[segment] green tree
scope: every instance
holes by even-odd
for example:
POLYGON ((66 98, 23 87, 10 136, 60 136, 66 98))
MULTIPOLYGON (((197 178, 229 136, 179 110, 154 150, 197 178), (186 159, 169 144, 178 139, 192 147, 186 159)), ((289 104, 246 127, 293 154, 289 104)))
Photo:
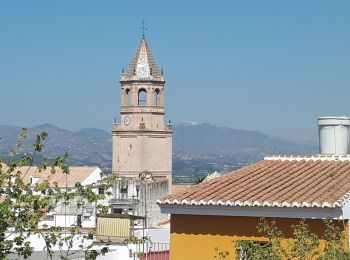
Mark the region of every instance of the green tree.
POLYGON ((350 259, 350 253, 349 251, 344 249, 344 240, 345 236, 344 232, 340 229, 338 225, 336 225, 332 219, 326 219, 325 221, 324 219, 325 229, 324 238, 326 242, 324 253, 324 255, 320 257, 320 260, 333 260, 331 259, 343 260, 350 259))
POLYGON ((327 260, 350 260, 350 252, 344 248, 344 233, 339 227, 338 223, 331 219, 324 220, 325 230, 322 238, 325 240, 325 246, 324 250, 320 250, 320 238, 315 234, 310 231, 309 227, 304 220, 300 220, 296 225, 292 226, 293 230, 293 241, 284 240, 284 234, 278 228, 274 220, 268 222, 265 218, 261 218, 256 230, 267 238, 267 242, 249 241, 236 241, 236 259, 243 260, 263 260, 261 259, 274 260, 284 259, 291 260, 306 260, 310 259, 327 260))
MULTIPOLYGON (((91 249, 91 247, 83 248, 84 241, 93 239, 93 232, 84 235, 78 227, 74 225, 69 228, 54 227, 48 228, 49 227, 40 228, 38 224, 46 213, 58 202, 75 202, 78 210, 84 210, 87 204, 91 204, 98 205, 97 210, 102 213, 108 212, 108 207, 97 204, 109 194, 108 190, 111 182, 116 176, 107 177, 100 183, 98 187, 90 185, 86 186, 82 186, 79 182, 75 184, 75 188, 71 190, 66 189, 62 190, 56 183, 53 191, 47 179, 43 182, 34 186, 34 193, 28 192, 32 187, 30 183, 26 183, 24 179, 31 167, 38 167, 39 172, 51 167, 51 174, 55 174, 59 168, 67 177, 69 174, 69 168, 66 162, 69 155, 65 154, 50 161, 45 159, 40 163, 34 166, 34 161, 37 155, 42 152, 44 147, 43 143, 47 137, 47 133, 43 132, 37 135, 33 147, 33 155, 20 154, 23 142, 27 137, 27 129, 23 128, 19 136, 16 149, 10 153, 10 159, 5 163, 0 159, 0 197, 1 201, 0 208, 0 259, 6 259, 7 255, 15 253, 21 258, 28 259, 34 251, 28 239, 32 234, 40 234, 45 241, 47 254, 51 259, 53 257, 54 247, 58 247, 61 260, 67 259, 76 252, 71 251, 74 245, 78 245, 85 254, 87 259, 95 259, 100 252, 91 249), (100 188, 108 192, 103 194, 99 194, 93 191, 100 188), (22 172, 23 166, 28 166, 24 172, 22 172)), ((106 252, 108 248, 103 248, 102 253, 106 252)))

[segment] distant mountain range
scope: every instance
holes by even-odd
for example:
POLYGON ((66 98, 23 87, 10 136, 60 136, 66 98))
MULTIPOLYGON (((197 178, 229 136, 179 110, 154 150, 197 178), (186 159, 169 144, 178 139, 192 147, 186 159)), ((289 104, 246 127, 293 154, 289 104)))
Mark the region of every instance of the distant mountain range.
MULTIPOLYGON (((48 133, 48 137, 44 144, 45 146, 43 156, 48 158, 52 158, 63 155, 66 151, 70 156, 69 163, 72 165, 97 165, 102 168, 111 168, 111 150, 112 138, 111 134, 104 130, 93 128, 84 128, 76 132, 69 131, 49 124, 42 124, 28 129, 28 137, 24 143, 22 152, 29 153, 32 151, 31 144, 34 142, 36 134, 44 131, 48 133)), ((0 153, 4 158, 12 150, 16 147, 18 136, 22 128, 21 127, 7 126, 0 126, 0 153)))
MULTIPOLYGON (((228 170, 237 166, 241 166, 262 159, 265 155, 280 154, 313 154, 317 153, 317 144, 313 143, 302 143, 288 141, 266 135, 258 131, 252 131, 235 129, 226 127, 220 127, 205 123, 201 124, 197 124, 192 122, 177 124, 173 129, 174 131, 173 149, 174 157, 174 172, 181 175, 181 171, 198 173, 199 172, 205 173, 214 170, 228 170), (196 169, 192 169, 188 170, 189 165, 196 165, 196 169)), ((84 128, 76 132, 69 131, 49 124, 42 124, 28 129, 28 137, 24 144, 22 152, 27 153, 31 151, 31 144, 34 140, 36 134, 43 131, 48 132, 48 138, 45 144, 43 156, 51 158, 61 155, 67 151, 70 155, 70 165, 97 165, 102 168, 107 169, 111 169, 111 160, 112 138, 111 133, 100 129, 92 128, 84 128)), ((16 146, 17 139, 21 129, 20 127, 0 125, 0 155, 6 159, 7 154, 16 146)))
POLYGON ((206 123, 199 124, 192 122, 179 123, 174 128, 174 145, 173 149, 175 154, 184 154, 201 157, 209 155, 211 156, 224 155, 235 155, 250 154, 262 157, 267 155, 276 154, 297 154, 302 155, 309 154, 313 154, 317 152, 317 144, 310 142, 309 143, 288 141, 283 139, 269 136, 258 131, 244 130, 237 129, 226 127, 219 127, 206 123))

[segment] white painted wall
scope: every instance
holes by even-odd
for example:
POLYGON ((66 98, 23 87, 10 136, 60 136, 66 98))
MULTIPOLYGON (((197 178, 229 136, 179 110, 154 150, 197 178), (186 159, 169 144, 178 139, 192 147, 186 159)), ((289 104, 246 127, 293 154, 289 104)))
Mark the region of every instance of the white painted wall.
MULTIPOLYGON (((99 260, 133 260, 134 258, 129 256, 130 252, 137 252, 137 245, 133 244, 127 244, 125 245, 112 245, 108 246, 109 250, 107 254, 103 256, 101 255, 96 258, 99 260)), ((169 229, 153 229, 147 230, 146 228, 145 232, 151 239, 153 243, 169 243, 169 239, 170 233, 169 229)), ((45 251, 45 244, 44 240, 40 234, 30 235, 27 240, 30 241, 31 245, 34 249, 34 251, 45 251)), ((83 238, 80 236, 73 245, 73 247, 71 250, 75 251, 76 250, 80 250, 80 237, 83 238)), ((99 251, 107 245, 95 245, 90 249, 94 249, 99 251)), ((92 244, 92 240, 86 240, 83 244, 84 248, 86 248, 92 244)), ((15 234, 9 236, 9 239, 13 239, 15 236, 15 234)), ((59 249, 57 246, 52 249, 57 252, 59 249)), ((64 244, 62 250, 66 250, 67 248, 64 244)), ((142 238, 142 232, 137 236, 142 238)), ((147 247, 146 250, 151 249, 147 247)))
POLYGON ((92 184, 102 180, 101 174, 102 172, 100 168, 98 167, 96 167, 96 169, 81 183, 82 185, 83 186, 92 184))
MULTIPOLYGON (((168 228, 160 228, 158 229, 146 229, 145 232, 145 236, 149 238, 152 243, 170 243, 170 229, 168 228)), ((139 238, 142 238, 143 236, 143 230, 138 230, 134 232, 134 235, 139 238)))
MULTIPOLYGON (((51 213, 54 217, 53 221, 44 220, 39 223, 39 226, 42 227, 46 225, 49 227, 54 226, 67 227, 71 227, 72 225, 76 225, 77 221, 77 212, 68 211, 65 215, 62 209, 56 208, 56 213, 55 211, 51 213)), ((96 227, 96 210, 95 205, 91 204, 93 208, 93 213, 92 211, 88 217, 88 214, 82 214, 82 227, 88 228, 92 228, 96 227)), ((102 172, 100 168, 96 167, 94 171, 81 183, 84 186, 88 185, 95 184, 102 180, 101 174, 102 172)), ((108 203, 109 197, 104 200, 97 203, 108 207, 108 203)), ((93 192, 98 193, 98 189, 94 187, 93 192)))
MULTIPOLYGON (((45 242, 43 238, 40 234, 33 234, 28 237, 27 241, 29 241, 34 249, 34 251, 45 251, 45 242)), ((79 244, 80 246, 81 244, 80 239, 76 239, 74 243, 73 241, 73 245, 72 250, 80 250, 79 244)), ((92 241, 90 240, 84 240, 83 246, 86 248, 90 245, 91 245, 92 241)), ((11 234, 8 239, 15 239, 13 238, 17 235, 15 234, 11 234)), ((58 251, 60 249, 57 246, 53 248, 54 251, 58 251)), ((65 250, 68 248, 64 245, 62 246, 63 250, 65 250)), ((70 235, 68 232, 66 235, 70 235)), ((63 237, 65 236, 63 233, 63 237)))

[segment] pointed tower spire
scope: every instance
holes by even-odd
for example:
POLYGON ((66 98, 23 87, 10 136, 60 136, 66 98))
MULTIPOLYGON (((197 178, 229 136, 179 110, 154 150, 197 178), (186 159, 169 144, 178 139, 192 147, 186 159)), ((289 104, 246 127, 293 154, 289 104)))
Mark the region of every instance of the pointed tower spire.
POLYGON ((163 76, 157 66, 144 36, 143 35, 139 46, 126 71, 122 77, 122 81, 159 81, 164 82, 163 76))

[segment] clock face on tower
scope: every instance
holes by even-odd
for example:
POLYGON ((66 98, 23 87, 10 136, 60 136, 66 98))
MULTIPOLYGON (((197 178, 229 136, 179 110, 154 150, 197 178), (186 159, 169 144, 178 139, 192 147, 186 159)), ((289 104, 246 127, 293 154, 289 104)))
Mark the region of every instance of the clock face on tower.
POLYGON ((130 124, 131 120, 127 115, 124 119, 124 124, 127 126, 130 124))

